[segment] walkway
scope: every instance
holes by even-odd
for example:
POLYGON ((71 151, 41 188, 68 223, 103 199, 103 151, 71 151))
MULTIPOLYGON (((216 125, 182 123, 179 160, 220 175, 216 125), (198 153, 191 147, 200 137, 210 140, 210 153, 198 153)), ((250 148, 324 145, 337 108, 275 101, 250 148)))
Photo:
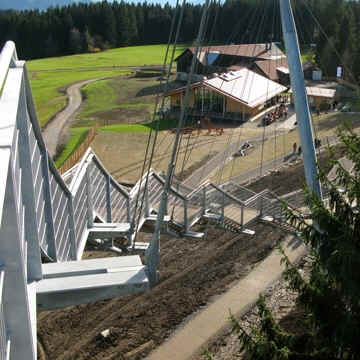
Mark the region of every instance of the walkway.
MULTIPOLYGON (((265 291, 266 288, 280 277, 284 269, 283 265, 280 265, 281 255, 278 250, 274 250, 271 254, 243 279, 239 281, 236 285, 199 313, 179 330, 165 343, 149 355, 148 360, 185 360, 194 359, 206 346, 210 340, 230 326, 229 319, 229 310, 233 314, 239 316, 245 313, 257 300, 260 293, 265 291)), ((300 241, 289 235, 283 247, 288 257, 292 263, 305 254, 306 250, 300 241)))
POLYGON ((82 102, 82 98, 80 88, 90 83, 97 81, 102 79, 91 79, 76 83, 67 88, 66 93, 68 97, 68 102, 66 107, 61 111, 50 121, 42 132, 43 138, 45 142, 47 150, 52 158, 56 153, 56 149, 58 145, 61 134, 67 122, 73 119, 82 102))

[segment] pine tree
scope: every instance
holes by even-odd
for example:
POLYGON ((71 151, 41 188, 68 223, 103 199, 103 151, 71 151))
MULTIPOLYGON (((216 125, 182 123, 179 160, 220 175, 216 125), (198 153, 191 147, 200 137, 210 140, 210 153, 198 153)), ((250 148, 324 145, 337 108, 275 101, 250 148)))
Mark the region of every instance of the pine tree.
POLYGON ((283 260, 286 265, 285 277, 289 282, 289 287, 298 293, 297 303, 307 312, 306 331, 296 335, 288 333, 281 328, 261 297, 258 303, 260 326, 247 333, 234 318, 234 331, 238 333, 243 349, 247 350, 251 359, 257 360, 284 359, 294 360, 301 359, 327 360, 331 359, 348 360, 360 359, 360 351, 360 214, 359 210, 360 198, 360 137, 348 128, 338 133, 344 147, 346 156, 354 165, 353 173, 350 173, 335 160, 332 152, 331 164, 337 167, 337 177, 335 182, 331 183, 324 173, 319 174, 321 181, 329 190, 330 197, 327 205, 314 194, 307 192, 307 203, 311 212, 312 225, 299 214, 288 210, 288 220, 297 228, 309 249, 311 260, 311 268, 309 280, 305 280, 298 270, 283 253, 283 260))

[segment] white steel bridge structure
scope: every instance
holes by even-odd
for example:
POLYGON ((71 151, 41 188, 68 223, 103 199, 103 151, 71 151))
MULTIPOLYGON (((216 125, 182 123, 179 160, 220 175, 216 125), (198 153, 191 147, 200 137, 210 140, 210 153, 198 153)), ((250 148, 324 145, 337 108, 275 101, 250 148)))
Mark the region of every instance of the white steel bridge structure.
MULTIPOLYGON (((160 241, 155 239, 148 243, 135 242, 136 234, 147 221, 154 222, 159 207, 165 180, 153 170, 143 176, 131 190, 119 184, 107 171, 90 147, 78 164, 61 177, 46 149, 37 118, 25 63, 18 60, 14 43, 8 42, 0 54, 0 85, 2 89, 0 104, 1 123, 0 128, 0 292, 0 360, 13 359, 36 359, 36 311, 48 310, 146 291, 154 285, 160 257, 160 241), (125 238, 124 252, 130 255, 101 259, 81 260, 88 240, 120 238, 125 238), (145 265, 139 256, 130 254, 134 250, 145 250, 145 265), (137 197, 144 200, 138 207, 137 197)), ((247 233, 245 225, 264 214, 282 218, 281 202, 267 190, 258 195, 240 186, 230 183, 219 186, 206 182, 195 189, 173 182, 168 199, 169 212, 165 217, 163 229, 177 236, 200 237, 204 234, 191 232, 190 227, 203 217, 216 221, 233 230, 247 233)))
MULTIPOLYGON (((0 285, 0 360, 35 360, 37 356, 36 317, 37 311, 48 310, 146 291, 156 284, 160 255, 160 237, 155 235, 149 243, 136 243, 136 234, 147 221, 154 222, 156 214, 160 213, 162 231, 169 231, 175 236, 200 237, 204 234, 192 232, 190 227, 203 217, 211 219, 234 231, 252 234, 245 228, 248 223, 266 215, 282 220, 282 202, 267 189, 258 195, 231 182, 218 186, 207 182, 194 189, 181 184, 173 184, 168 190, 166 181, 152 169, 144 175, 130 191, 116 182, 90 148, 78 164, 61 177, 45 147, 37 118, 25 63, 18 60, 14 43, 8 41, 0 55, 0 285), (82 260, 87 240, 124 238, 121 248, 125 255, 102 259, 82 260), (160 204, 164 187, 168 195, 167 210, 160 204), (145 265, 139 255, 130 255, 133 249, 145 250, 145 265)), ((308 121, 305 87, 299 82, 301 67, 289 0, 280 0, 282 12, 285 39, 293 83, 296 87, 295 96, 304 102, 296 107, 305 109, 301 117, 302 124, 308 121)), ((305 173, 311 189, 317 189, 313 155, 314 151, 313 136, 300 127, 300 132, 304 131, 301 145, 310 144, 304 152, 305 173)), ((292 195, 285 200, 291 200, 292 195)))

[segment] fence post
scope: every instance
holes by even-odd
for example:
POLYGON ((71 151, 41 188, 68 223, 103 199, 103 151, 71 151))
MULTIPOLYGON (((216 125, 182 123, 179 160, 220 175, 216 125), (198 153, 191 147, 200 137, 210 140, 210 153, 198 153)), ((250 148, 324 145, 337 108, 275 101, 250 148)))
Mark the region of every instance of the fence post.
POLYGON ((244 224, 244 207, 242 204, 241 209, 241 226, 245 225, 244 224))
POLYGON ((85 139, 82 143, 73 153, 64 163, 58 170, 60 174, 62 174, 75 165, 81 157, 85 152, 94 138, 95 136, 95 129, 93 126, 89 131, 86 138, 85 139))

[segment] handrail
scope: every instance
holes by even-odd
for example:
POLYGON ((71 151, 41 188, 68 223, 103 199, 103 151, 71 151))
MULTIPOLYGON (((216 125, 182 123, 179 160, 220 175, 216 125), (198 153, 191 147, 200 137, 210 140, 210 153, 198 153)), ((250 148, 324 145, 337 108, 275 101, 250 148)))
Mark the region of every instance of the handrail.
POLYGON ((223 190, 214 184, 213 183, 209 183, 209 187, 210 186, 214 188, 225 196, 229 198, 240 205, 241 206, 245 206, 245 202, 244 202, 239 199, 238 199, 231 194, 228 193, 223 190))
MULTIPOLYGON (((172 186, 170 188, 171 193, 178 197, 182 200, 186 200, 187 198, 187 196, 185 196, 182 194, 172 186)), ((153 170, 152 174, 154 177, 164 185, 165 184, 165 180, 155 172, 153 170)))
POLYGON ((246 206, 251 203, 262 197, 264 197, 265 194, 270 193, 270 190, 266 189, 261 192, 257 194, 256 194, 252 197, 250 199, 246 200, 245 205, 246 206))
POLYGON ((186 196, 187 200, 191 200, 190 199, 194 194, 195 193, 197 192, 203 188, 211 184, 212 183, 208 180, 207 180, 201 184, 186 196))
POLYGON ((18 59, 15 46, 15 43, 11 41, 7 41, 1 52, 0 57, 0 90, 2 89, 8 73, 8 70, 10 67, 15 65, 15 61, 19 60, 18 59))

